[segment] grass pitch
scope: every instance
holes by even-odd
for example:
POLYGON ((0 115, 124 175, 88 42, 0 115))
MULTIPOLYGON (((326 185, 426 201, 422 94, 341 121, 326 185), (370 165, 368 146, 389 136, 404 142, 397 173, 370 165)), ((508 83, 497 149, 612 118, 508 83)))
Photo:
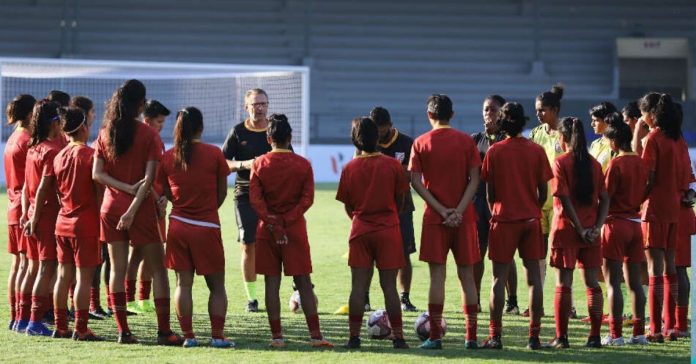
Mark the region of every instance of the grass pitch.
MULTIPOLYGON (((207 311, 207 289, 202 278, 198 277, 194 286, 194 329, 203 347, 189 349, 155 346, 156 320, 154 313, 129 317, 129 323, 133 332, 141 341, 140 345, 123 346, 116 344, 116 328, 114 320, 90 321, 90 327, 98 334, 108 338, 104 343, 80 343, 69 340, 29 337, 12 333, 5 328, 0 331, 0 360, 4 362, 141 362, 145 361, 186 363, 241 362, 265 363, 284 362, 383 362, 420 363, 426 360, 447 360, 476 363, 523 362, 604 363, 687 363, 690 353, 690 339, 647 346, 628 346, 617 348, 587 349, 583 347, 590 326, 577 320, 570 321, 570 349, 530 351, 525 348, 527 342, 528 320, 519 316, 504 316, 504 349, 499 351, 469 351, 464 349, 464 322, 456 273, 451 258, 448 267, 447 293, 444 314, 448 324, 448 332, 443 341, 444 350, 427 352, 417 348, 419 343, 412 327, 418 313, 404 313, 405 336, 412 349, 400 351, 393 350, 389 341, 369 340, 363 332, 363 345, 360 351, 348 351, 340 347, 348 338, 347 316, 335 316, 331 312, 347 302, 350 289, 350 272, 345 257, 350 223, 340 203, 334 200, 336 185, 318 185, 314 205, 306 214, 314 269, 312 277, 319 302, 320 319, 324 335, 338 347, 333 350, 316 350, 308 346, 308 335, 303 315, 290 312, 285 305, 282 313, 283 327, 288 346, 281 350, 269 349, 270 332, 265 313, 245 313, 244 308, 246 301, 239 264, 239 252, 232 197, 220 209, 227 266, 226 281, 229 305, 225 334, 236 342, 238 348, 230 350, 206 348, 210 333, 207 311)), ((412 256, 414 275, 411 300, 422 311, 427 310, 428 266, 417 260, 417 253, 412 256)), ((542 341, 551 340, 554 335, 553 311, 554 271, 550 267, 544 291, 545 310, 547 314, 542 323, 542 341)), ((487 266, 482 289, 483 313, 479 314, 478 337, 481 342, 488 334, 488 312, 487 303, 491 277, 487 266)), ((587 315, 584 288, 580 276, 575 278, 574 303, 581 317, 587 315)), ((8 253, 0 254, 0 286, 5 293, 10 259, 8 253)), ((377 279, 373 279, 371 297, 373 309, 384 307, 377 279)), ((420 240, 420 224, 423 207, 422 199, 416 197, 417 210, 415 216, 416 237, 420 240)), ((285 276, 281 290, 281 301, 286 303, 292 293, 291 280, 285 276)), ((527 307, 526 285, 521 280, 518 291, 520 309, 527 307)), ((7 197, 3 192, 0 196, 0 218, 4 220, 7 197)), ((0 321, 8 323, 8 307, 4 302, 0 307, 0 321)), ((263 277, 259 277, 258 292, 263 310, 263 277)), ((172 305, 172 326, 175 331, 180 331, 172 305)), ((6 234, 1 234, 0 244, 6 246, 6 234)), ((174 274, 169 274, 172 291, 175 284, 174 274)), ((632 328, 624 328, 624 337, 630 336, 632 328)), ((629 300, 626 300, 626 312, 630 313, 629 300)), ((602 335, 607 335, 608 327, 603 326, 602 335)))

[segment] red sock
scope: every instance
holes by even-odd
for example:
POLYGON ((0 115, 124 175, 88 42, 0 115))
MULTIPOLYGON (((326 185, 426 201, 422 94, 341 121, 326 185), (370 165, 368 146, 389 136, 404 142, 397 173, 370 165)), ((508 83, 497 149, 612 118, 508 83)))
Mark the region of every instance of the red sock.
POLYGON ((322 339, 318 314, 315 314, 311 315, 305 315, 306 322, 312 339, 322 339))
POLYGON ((678 292, 678 282, 677 275, 667 275, 663 277, 664 292, 663 305, 663 318, 664 324, 663 331, 673 330, 676 324, 676 319, 675 315, 676 303, 678 292))
POLYGON ((214 339, 224 339, 224 334, 225 316, 210 315, 211 327, 211 337, 214 339))
POLYGON ((501 336, 502 334, 502 321, 496 320, 490 320, 489 323, 489 335, 490 337, 497 336, 501 336))
POLYGON ((676 306, 675 312, 677 323, 675 329, 679 331, 688 331, 688 322, 687 318, 688 312, 688 305, 684 306, 676 306))
POLYGON ((90 311, 96 311, 99 306, 100 308, 100 293, 98 288, 96 288, 92 287, 91 289, 90 287, 90 311))
POLYGON ((138 299, 141 301, 149 300, 151 291, 152 283, 151 279, 146 281, 141 280, 140 282, 139 280, 139 295, 138 299))
POLYGON ((442 327, 441 329, 442 316, 444 305, 442 304, 428 304, 429 317, 430 329, 430 334, 429 336, 430 340, 440 340, 442 337, 442 327))
POLYGON ((134 302, 135 300, 136 284, 136 280, 126 280, 125 282, 126 298, 127 302, 134 302))
POLYGON ((17 315, 17 299, 16 294, 13 293, 8 295, 8 299, 10 307, 10 315, 11 319, 15 319, 17 315))
POLYGON ((279 339, 283 338, 282 332, 281 319, 273 320, 269 318, 268 320, 270 327, 273 340, 274 339, 279 339))
POLYGON ((362 321, 363 315, 349 315, 349 328, 350 336, 352 337, 356 336, 360 336, 360 333, 362 325, 362 321))
POLYGON ((35 296, 31 295, 31 312, 30 321, 37 322, 42 322, 45 314, 48 309, 48 304, 49 298, 44 296, 35 296))
POLYGON ((22 295, 20 303, 20 319, 23 320, 29 320, 30 318, 32 302, 32 295, 30 294, 22 294, 22 295))
POLYGON ((572 304, 571 299, 571 287, 556 286, 554 301, 554 310, 556 329, 556 337, 567 336, 569 315, 572 304))
POLYGON ((662 329, 662 317, 661 317, 664 294, 663 287, 663 277, 650 276, 649 279, 649 289, 648 300, 650 320, 650 329, 653 334, 661 333, 662 329))
POLYGON ((388 317, 392 330, 393 337, 399 339, 403 339, 403 326, 402 315, 400 311, 399 310, 398 314, 393 315, 389 315, 388 317))
POLYGON ((603 315, 603 298, 602 291, 600 287, 590 288, 586 290, 588 310, 591 323, 590 331, 589 336, 599 336, 601 328, 603 315))
POLYGON ((54 312, 54 318, 55 322, 54 323, 57 330, 66 331, 68 330, 67 309, 68 308, 64 309, 55 309, 54 312))
POLYGON ((477 341, 477 324, 478 304, 471 305, 464 305, 463 310, 465 316, 466 334, 466 341, 472 341, 470 340, 477 341))
POLYGON ((634 318, 633 321, 633 334, 634 338, 636 336, 645 335, 645 320, 643 319, 634 318))
POLYGON ((610 334, 613 340, 617 338, 622 337, 622 331, 623 317, 621 316, 616 317, 612 316, 611 316, 609 320, 610 324, 610 334))
POLYGON ((185 339, 190 339, 195 338, 192 325, 192 315, 180 316, 179 314, 178 319, 179 323, 182 331, 182 333, 185 339))
POLYGON ((88 329, 89 311, 85 309, 79 309, 75 311, 75 331, 79 333, 83 333, 87 332, 88 329))
POLYGON ((110 298, 112 305, 112 310, 114 311, 114 315, 116 319, 117 326, 119 333, 130 332, 127 319, 126 302, 126 296, 125 292, 111 292, 110 298))
POLYGON ((157 319, 158 331, 161 333, 168 333, 172 332, 170 325, 170 298, 155 298, 154 302, 155 304, 155 310, 157 315, 157 319))

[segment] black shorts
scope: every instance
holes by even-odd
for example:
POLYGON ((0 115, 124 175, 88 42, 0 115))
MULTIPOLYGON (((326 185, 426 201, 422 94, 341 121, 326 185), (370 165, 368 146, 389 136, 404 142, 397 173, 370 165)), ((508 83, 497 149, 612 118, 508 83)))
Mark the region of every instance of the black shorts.
POLYGON ((414 231, 413 218, 413 211, 409 211, 403 213, 399 215, 400 227, 402 238, 403 243, 404 255, 407 256, 411 254, 416 252, 416 248, 414 231))
POLYGON ((256 230, 258 222, 258 217, 255 211, 250 204, 248 193, 243 195, 239 195, 235 197, 235 203, 236 221, 238 229, 238 242, 245 244, 253 244, 256 240, 256 230))
POLYGON ((478 234, 479 248, 482 253, 487 250, 488 246, 491 213, 490 213, 485 197, 481 197, 477 195, 473 201, 475 210, 477 214, 477 230, 478 234))

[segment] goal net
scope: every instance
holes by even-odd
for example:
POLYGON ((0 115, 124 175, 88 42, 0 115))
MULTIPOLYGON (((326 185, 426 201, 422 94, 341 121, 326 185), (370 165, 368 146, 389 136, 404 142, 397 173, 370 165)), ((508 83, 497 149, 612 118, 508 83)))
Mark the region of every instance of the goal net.
MULTIPOLYGON (((230 129, 247 117, 244 107, 244 93, 251 88, 262 88, 269 94, 269 113, 284 113, 293 127, 293 146, 296 152, 305 155, 309 139, 309 68, 297 66, 272 66, 178 63, 105 61, 89 60, 0 58, 0 96, 3 112, 12 98, 19 94, 30 94, 39 99, 44 98, 52 90, 62 90, 73 96, 87 96, 94 102, 96 115, 95 122, 91 130, 91 139, 95 138, 101 125, 105 106, 115 89, 128 79, 138 79, 146 85, 148 99, 157 99, 173 112, 166 121, 161 136, 165 143, 172 143, 176 111, 188 106, 198 107, 203 113, 205 129, 202 140, 211 143, 222 144, 230 129)), ((13 130, 6 125, 6 114, 2 112, 2 142, 6 141, 13 130)))

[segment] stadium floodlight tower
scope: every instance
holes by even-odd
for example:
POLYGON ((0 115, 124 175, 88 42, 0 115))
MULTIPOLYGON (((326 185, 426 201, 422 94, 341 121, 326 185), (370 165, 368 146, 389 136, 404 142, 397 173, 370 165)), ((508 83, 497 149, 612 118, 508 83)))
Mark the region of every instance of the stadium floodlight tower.
MULTIPOLYGON (((230 129, 245 118, 244 93, 251 88, 262 88, 269 94, 269 113, 282 113, 287 115, 293 129, 293 149, 305 157, 309 140, 309 68, 302 66, 248 65, 190 63, 114 61, 96 60, 19 58, 0 58, 0 98, 4 110, 9 101, 18 94, 28 93, 40 100, 52 90, 63 90, 72 96, 83 95, 93 100, 97 117, 91 131, 91 139, 95 138, 100 126, 105 104, 118 86, 128 79, 138 79, 144 83, 147 89, 147 97, 159 100, 170 109, 179 110, 188 106, 195 106, 203 112, 205 127, 203 138, 206 142, 221 144, 230 129)), ((174 120, 168 120, 161 134, 164 142, 171 142, 174 120)), ((1 141, 6 141, 11 132, 2 113, 1 141)))

